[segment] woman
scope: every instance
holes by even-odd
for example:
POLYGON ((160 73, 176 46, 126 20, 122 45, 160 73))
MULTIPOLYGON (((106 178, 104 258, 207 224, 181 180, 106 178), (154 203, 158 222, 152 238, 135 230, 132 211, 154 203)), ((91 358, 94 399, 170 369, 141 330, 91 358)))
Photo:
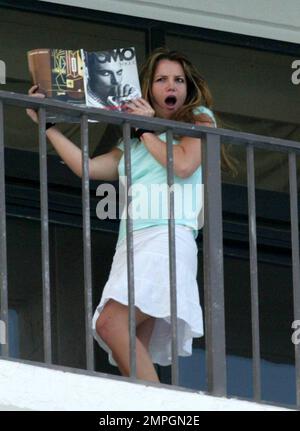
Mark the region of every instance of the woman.
MULTIPOLYGON (((136 326, 137 378, 155 382, 159 381, 153 363, 167 365, 171 363, 171 337, 168 262, 168 220, 160 215, 166 202, 158 204, 159 216, 133 219, 134 241, 134 251, 136 326)), ((211 97, 206 83, 189 61, 179 53, 161 48, 152 53, 142 70, 141 77, 143 97, 127 103, 127 112, 138 115, 183 121, 206 126, 215 126, 215 120, 211 110, 211 97)), ((99 343, 109 354, 110 363, 118 366, 121 373, 126 376, 130 375, 127 288, 126 237, 125 220, 121 219, 119 237, 109 278, 104 288, 101 301, 96 310, 93 320, 94 334, 99 343)), ((180 355, 186 356, 191 354, 193 337, 203 336, 202 312, 199 302, 198 288, 196 280, 197 268, 197 247, 195 242, 198 226, 197 215, 188 216, 179 211, 179 217, 175 216, 177 297, 178 321, 178 349, 180 355)), ((132 184, 143 185, 147 192, 154 183, 159 185, 166 184, 166 151, 165 134, 160 135, 144 130, 137 130, 137 137, 131 142, 132 176, 132 184)), ((194 199, 195 186, 201 184, 201 142, 199 138, 183 137, 174 139, 174 181, 179 187, 189 184, 189 196, 194 199)), ((114 181, 124 174, 123 142, 108 153, 89 160, 90 179, 114 181)), ((46 130, 47 136, 58 153, 75 174, 82 176, 81 150, 65 137, 54 125, 46 130)), ((175 189, 175 206, 182 210, 182 201, 175 189)), ((29 116, 37 123, 37 115, 33 110, 27 110, 29 116)), ((33 86, 28 93, 34 96, 44 97, 34 92, 38 89, 33 86)), ((197 200, 197 210, 201 210, 202 202, 197 200)))

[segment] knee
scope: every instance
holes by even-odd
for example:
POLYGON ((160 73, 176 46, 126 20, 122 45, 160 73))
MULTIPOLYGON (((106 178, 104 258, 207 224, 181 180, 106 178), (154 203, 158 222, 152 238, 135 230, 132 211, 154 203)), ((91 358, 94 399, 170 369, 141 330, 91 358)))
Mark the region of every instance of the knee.
POLYGON ((108 344, 116 338, 125 335, 126 331, 128 332, 128 312, 126 307, 112 300, 105 304, 103 309, 96 322, 96 331, 102 340, 108 344))
POLYGON ((102 314, 101 313, 96 322, 96 331, 97 333, 104 342, 107 342, 110 336, 111 328, 111 324, 109 323, 109 319, 106 318, 105 315, 102 314))
POLYGON ((125 330, 119 319, 115 318, 111 316, 107 316, 104 312, 102 313, 101 313, 96 322, 96 331, 97 333, 100 337, 106 344, 110 344, 110 341, 119 336, 121 332, 125 330))

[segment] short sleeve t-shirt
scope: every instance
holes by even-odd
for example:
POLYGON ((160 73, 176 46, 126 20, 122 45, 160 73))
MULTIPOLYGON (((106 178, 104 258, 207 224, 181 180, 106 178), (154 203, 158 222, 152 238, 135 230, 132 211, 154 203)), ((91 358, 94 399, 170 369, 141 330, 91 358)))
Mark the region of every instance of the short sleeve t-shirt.
MULTIPOLYGON (((137 139, 131 139, 131 168, 132 184, 129 192, 132 198, 131 204, 129 209, 133 222, 133 230, 143 229, 148 227, 168 224, 168 196, 170 191, 167 182, 167 169, 163 166, 154 158, 141 141, 137 139)), ((196 238, 203 224, 200 214, 203 204, 202 166, 200 165, 189 178, 180 178, 174 174, 174 215, 175 223, 187 226, 192 229, 196 238)), ((119 172, 119 189, 122 215, 121 216, 118 241, 117 246, 126 236, 126 208, 125 204, 126 188, 124 153, 119 162, 118 170, 119 172)), ((206 114, 212 119, 215 126, 217 125, 212 111, 202 105, 195 110, 195 114, 206 114)), ((166 142, 166 134, 164 133, 158 136, 162 141, 166 142)), ((121 141, 117 147, 124 152, 124 143, 121 141)), ((180 143, 174 139, 173 145, 180 143)))

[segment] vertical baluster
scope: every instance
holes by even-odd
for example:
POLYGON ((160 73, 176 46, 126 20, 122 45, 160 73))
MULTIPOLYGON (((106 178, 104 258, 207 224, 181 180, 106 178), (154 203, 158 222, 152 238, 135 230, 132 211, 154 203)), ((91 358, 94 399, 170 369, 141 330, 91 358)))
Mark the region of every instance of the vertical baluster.
MULTIPOLYGON (((293 290, 294 312, 294 320, 300 321, 300 278, 299 255, 299 232, 298 201, 297 173, 296 158, 295 152, 289 152, 289 174, 290 196, 291 231, 292 247, 292 256, 293 290)), ((296 385, 296 399, 297 407, 300 408, 300 343, 295 344, 295 363, 296 385)))
POLYGON ((252 145, 247 145, 247 176, 248 198, 249 231, 250 261, 250 272, 251 294, 251 309, 252 331, 252 345, 253 367, 253 390, 254 398, 258 403, 261 399, 261 383, 260 360, 260 341, 259 318, 259 307, 258 284, 257 255, 256 215, 255 188, 254 157, 254 149, 252 145))
POLYGON ((124 154, 125 162, 126 190, 126 230, 127 252, 127 269, 128 291, 129 317, 130 355, 130 377, 135 380, 136 376, 136 330, 135 307, 134 273, 134 254, 133 231, 133 223, 131 215, 128 210, 131 206, 131 196, 130 192, 132 183, 131 162, 130 133, 130 124, 126 122, 123 126, 124 154))
POLYGON ((84 286, 85 308, 85 320, 86 342, 86 354, 87 370, 94 370, 94 347, 92 329, 92 280, 91 257, 91 237, 90 218, 89 173, 89 168, 88 119, 86 115, 82 115, 81 120, 81 137, 82 159, 82 197, 83 219, 83 237, 84 259, 84 286))
POLYGON ((42 255, 42 274, 43 296, 43 320, 44 342, 44 353, 45 363, 50 364, 52 363, 52 351, 51 328, 51 313, 50 290, 49 250, 49 231, 48 208, 48 196, 47 173, 47 150, 45 129, 46 113, 44 108, 39 108, 39 151, 40 173, 40 191, 41 213, 41 233, 42 255))
POLYGON ((171 130, 167 130, 167 173, 168 191, 169 189, 168 198, 169 196, 168 203, 169 214, 168 222, 169 244, 169 266, 170 288, 171 319, 172 345, 172 385, 178 385, 179 372, 178 369, 178 339, 177 316, 177 305, 176 282, 176 253, 175 232, 174 209, 174 191, 172 187, 174 183, 174 171, 173 148, 173 134, 171 130))
POLYGON ((0 294, 1 292, 0 301, 1 308, 0 309, 0 319, 2 322, 0 330, 4 331, 1 342, 5 342, 6 343, 1 345, 1 352, 3 357, 9 357, 8 318, 8 293, 7 270, 7 247, 6 224, 6 209, 5 186, 5 167, 4 144, 4 127, 3 104, 0 100, 0 239, 0 294))
POLYGON ((203 144, 204 162, 204 230, 203 234, 204 240, 204 279, 206 348, 207 376, 208 389, 213 395, 220 396, 226 396, 226 362, 225 339, 224 291, 223 256, 222 202, 221 183, 220 148, 220 136, 207 134, 205 139, 202 140, 203 144))

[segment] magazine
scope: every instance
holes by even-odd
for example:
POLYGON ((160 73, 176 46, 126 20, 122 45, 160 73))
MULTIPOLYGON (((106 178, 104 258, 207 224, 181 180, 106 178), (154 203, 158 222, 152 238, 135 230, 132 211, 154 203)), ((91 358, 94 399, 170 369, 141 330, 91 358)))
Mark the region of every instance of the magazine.
MULTIPOLYGON (((96 107, 101 109, 122 111, 127 101, 141 96, 140 86, 137 67, 135 47, 120 48, 104 51, 88 51, 81 49, 76 50, 58 49, 35 49, 28 52, 28 60, 29 70, 34 84, 39 84, 39 92, 44 93, 47 97, 81 106, 96 107)), ((55 115, 47 114, 47 121, 68 121, 73 122, 80 121, 66 115, 55 115)))

